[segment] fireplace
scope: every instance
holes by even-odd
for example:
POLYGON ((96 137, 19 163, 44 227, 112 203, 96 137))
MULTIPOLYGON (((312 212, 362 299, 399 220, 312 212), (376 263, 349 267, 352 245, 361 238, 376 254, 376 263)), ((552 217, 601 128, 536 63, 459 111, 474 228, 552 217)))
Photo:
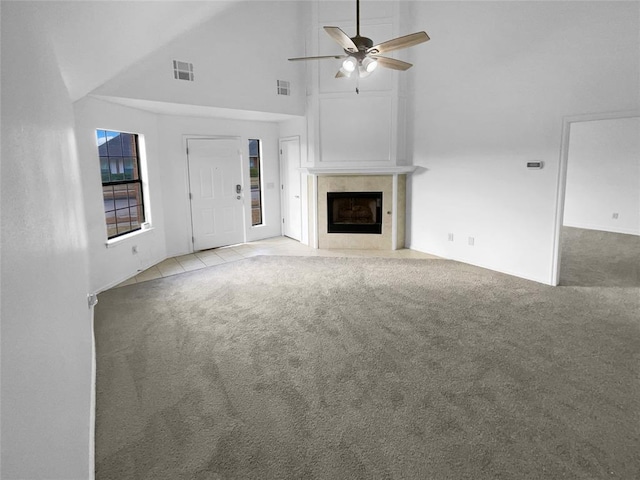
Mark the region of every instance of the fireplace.
POLYGON ((382 234, 382 192, 327 192, 327 201, 328 233, 382 234))
MULTIPOLYGON (((312 247, 323 249, 397 250, 404 247, 405 237, 406 197, 406 184, 407 174, 412 172, 416 167, 384 167, 355 169, 351 167, 336 169, 322 168, 308 170, 307 187, 309 202, 308 206, 309 220, 309 237, 312 247), (337 224, 338 212, 334 212, 334 205, 328 206, 334 196, 354 196, 343 192, 355 192, 355 196, 374 197, 375 207, 368 203, 369 210, 375 214, 374 219, 373 232, 362 232, 362 227, 369 230, 372 226, 353 222, 346 226, 350 231, 353 226, 357 228, 360 234, 344 233, 345 217, 337 224), (336 228, 344 230, 336 234, 336 228)), ((351 208, 350 218, 356 216, 351 208)), ((366 212, 361 217, 368 218, 366 212)))

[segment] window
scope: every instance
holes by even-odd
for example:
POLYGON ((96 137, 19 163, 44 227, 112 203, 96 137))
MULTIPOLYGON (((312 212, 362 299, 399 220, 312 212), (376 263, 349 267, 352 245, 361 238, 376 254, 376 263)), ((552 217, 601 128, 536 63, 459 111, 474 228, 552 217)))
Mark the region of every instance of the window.
POLYGON ((105 214, 108 240, 140 229, 145 221, 142 185, 139 156, 138 135, 129 133, 101 130, 96 131, 97 136, 105 214))
POLYGON ((277 93, 278 95, 282 95, 289 96, 290 94, 290 82, 288 81, 281 80, 277 80, 277 93))
POLYGON ((193 67, 192 63, 185 62, 173 60, 174 78, 178 80, 183 80, 194 81, 193 67))
POLYGON ((263 223, 262 218, 263 214, 262 209, 262 186, 261 169, 260 140, 254 139, 249 139, 249 166, 250 174, 251 196, 252 218, 252 226, 260 225, 263 223))

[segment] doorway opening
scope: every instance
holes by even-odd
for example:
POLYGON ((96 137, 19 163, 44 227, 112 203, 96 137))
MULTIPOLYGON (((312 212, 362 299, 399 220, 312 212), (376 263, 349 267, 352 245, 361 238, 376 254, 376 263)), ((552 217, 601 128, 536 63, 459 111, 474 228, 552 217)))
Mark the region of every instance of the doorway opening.
POLYGON ((634 286, 640 284, 640 272, 636 261, 640 253, 640 138, 640 111, 605 114, 565 118, 563 127, 562 150, 558 182, 558 199, 551 285, 608 286, 634 286))
POLYGON ((281 194, 282 222, 282 234, 298 241, 302 241, 303 205, 301 164, 300 147, 300 136, 292 136, 294 137, 281 138, 279 142, 280 152, 281 194))

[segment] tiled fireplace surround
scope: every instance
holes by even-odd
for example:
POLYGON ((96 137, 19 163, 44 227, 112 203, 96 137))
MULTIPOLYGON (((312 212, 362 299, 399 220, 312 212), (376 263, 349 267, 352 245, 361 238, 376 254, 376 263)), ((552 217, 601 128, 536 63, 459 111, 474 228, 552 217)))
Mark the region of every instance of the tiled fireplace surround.
POLYGON ((325 168, 307 169, 308 177, 309 237, 311 246, 326 249, 352 249, 395 250, 404 248, 405 238, 406 194, 406 176, 413 171, 414 167, 390 167, 374 169, 343 169, 329 170, 325 168), (327 192, 382 192, 382 234, 370 234, 328 233, 327 192))

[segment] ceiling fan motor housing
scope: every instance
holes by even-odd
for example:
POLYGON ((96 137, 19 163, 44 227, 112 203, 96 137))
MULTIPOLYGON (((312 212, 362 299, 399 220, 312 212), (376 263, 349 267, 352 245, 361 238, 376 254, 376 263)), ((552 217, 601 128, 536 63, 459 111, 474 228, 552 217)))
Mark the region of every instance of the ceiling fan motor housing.
POLYGON ((356 58, 361 61, 369 54, 373 53, 374 55, 377 51, 366 52, 373 46, 373 41, 369 38, 357 35, 351 38, 358 50, 353 52, 353 49, 344 49, 345 53, 356 58))

